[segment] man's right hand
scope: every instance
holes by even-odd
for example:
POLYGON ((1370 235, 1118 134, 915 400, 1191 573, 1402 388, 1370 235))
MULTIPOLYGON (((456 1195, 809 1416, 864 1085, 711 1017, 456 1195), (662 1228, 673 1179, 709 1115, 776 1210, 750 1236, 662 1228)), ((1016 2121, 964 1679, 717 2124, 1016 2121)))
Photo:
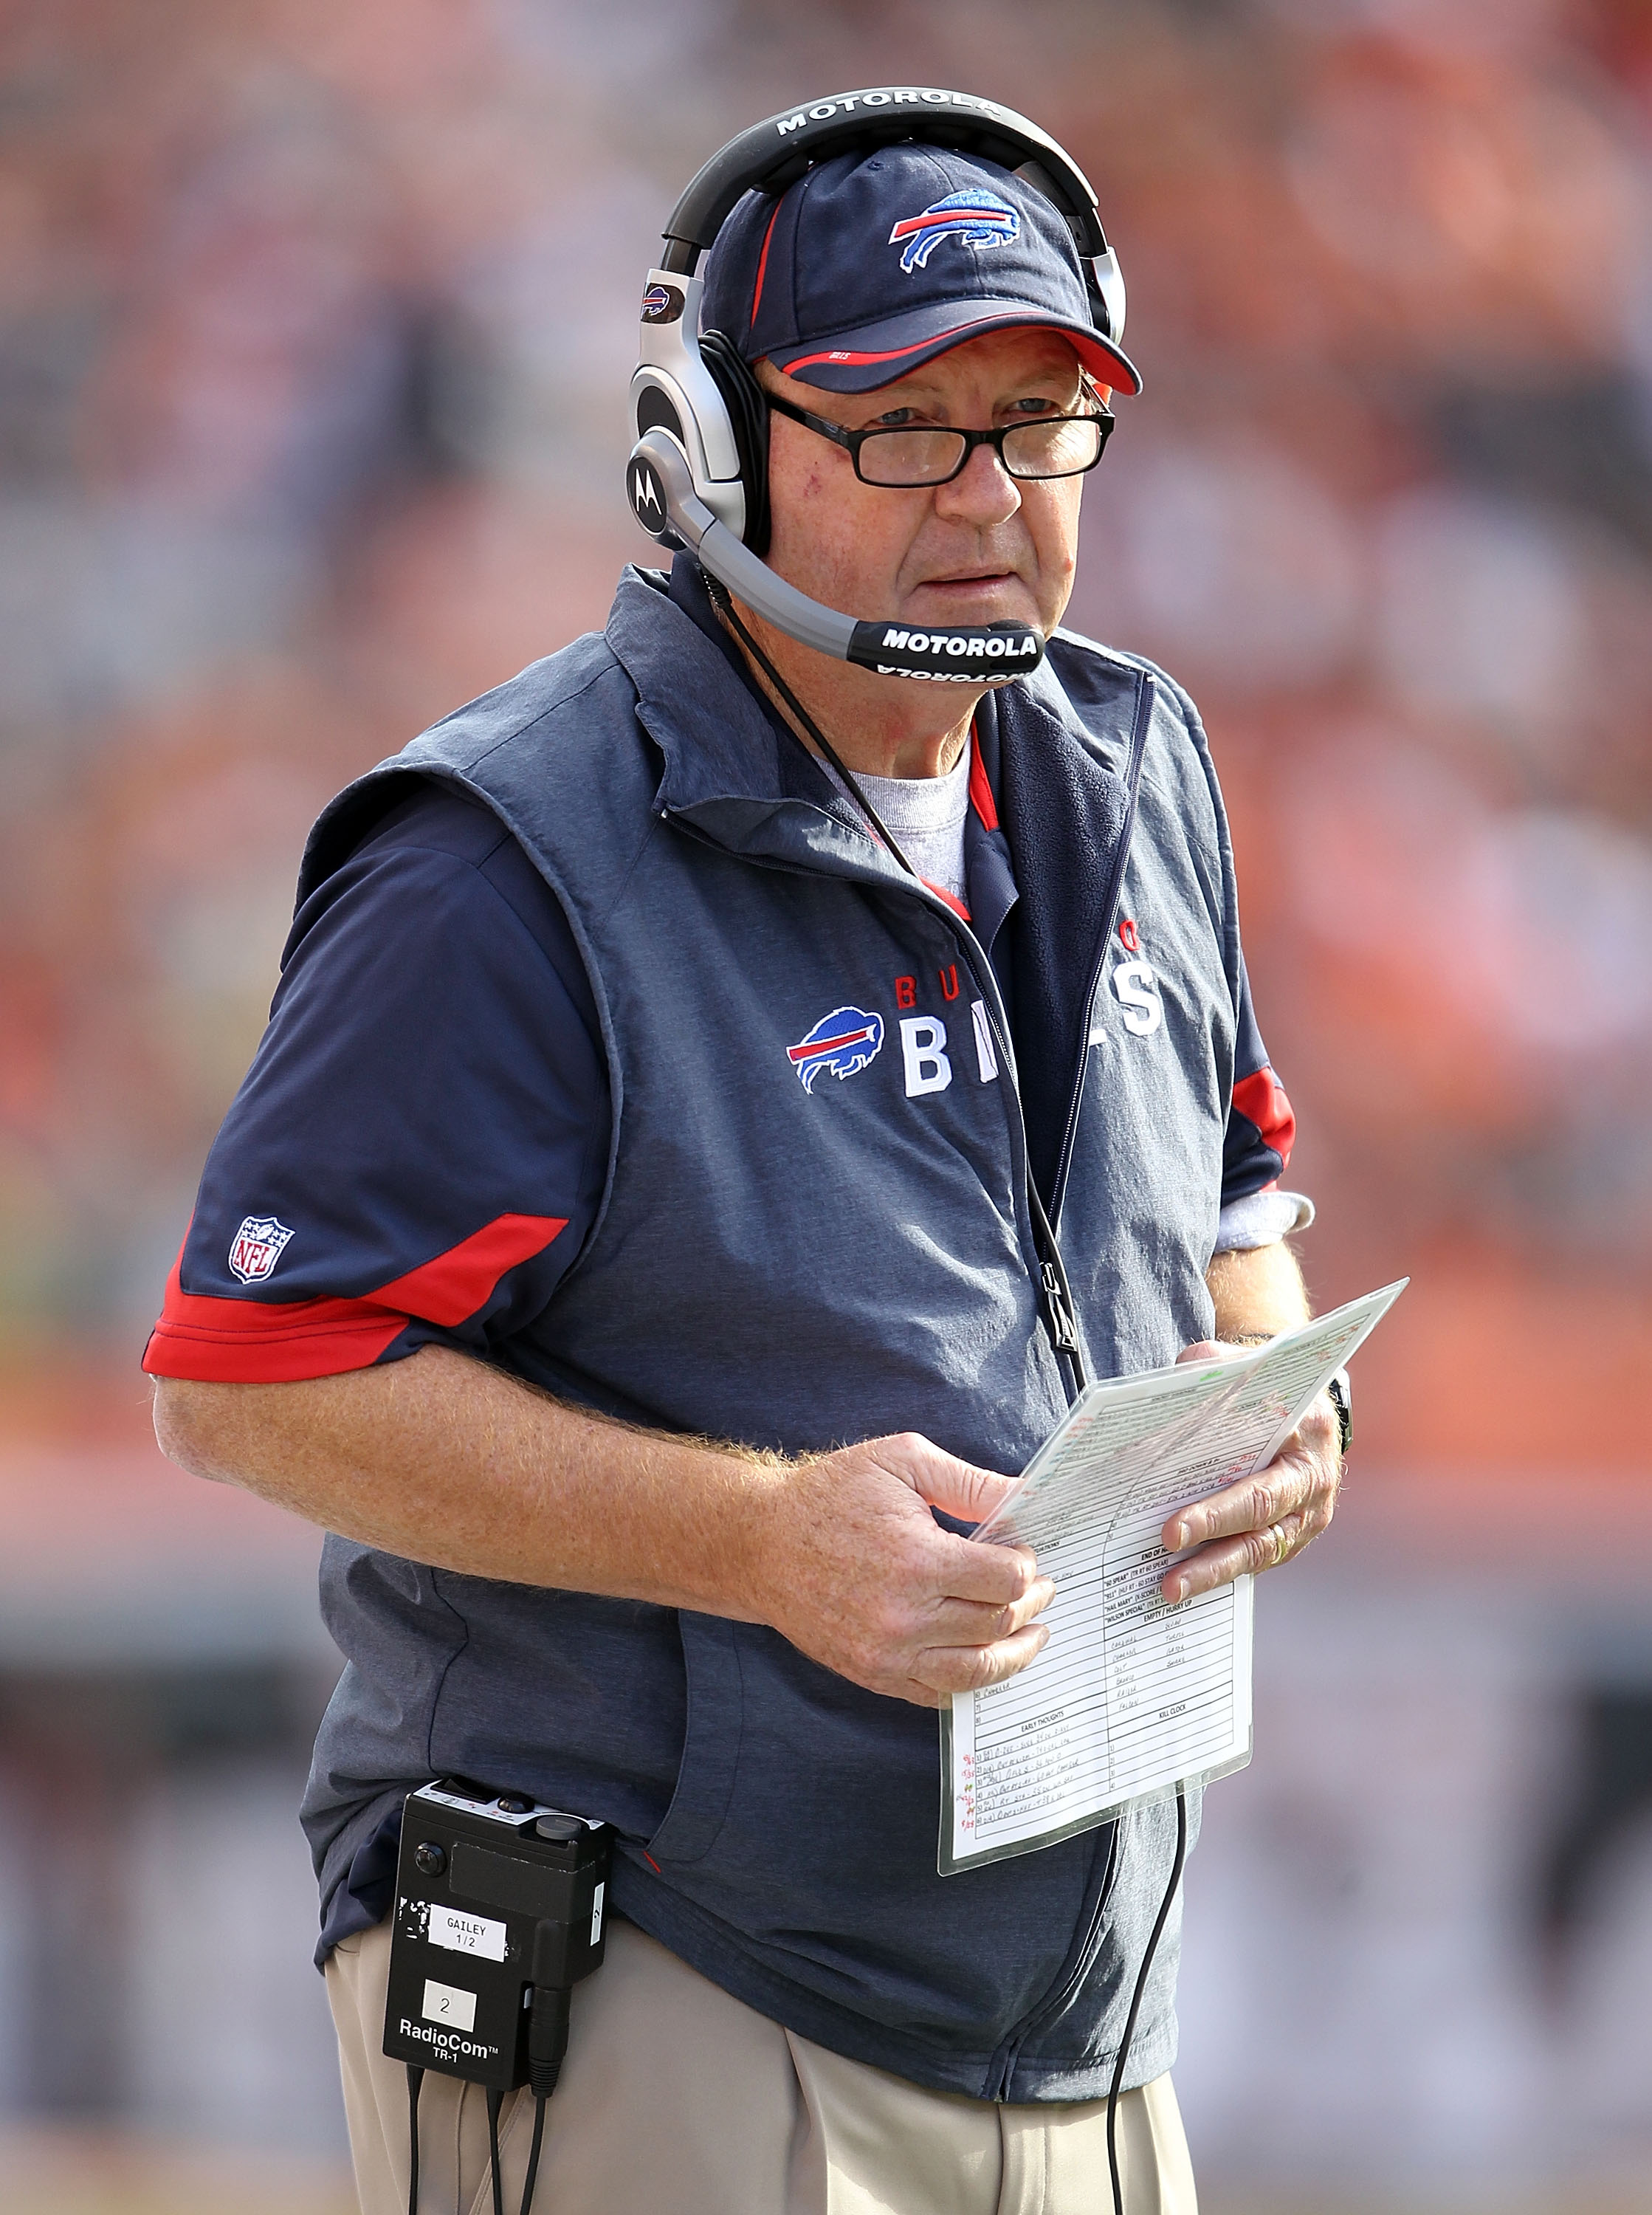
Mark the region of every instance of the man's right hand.
POLYGON ((162 1451, 203 1476, 236 1482, 346 1537, 439 1568, 535 1586, 595 1592, 770 1624, 813 1660, 866 1689, 933 1708, 953 1691, 985 1689, 1027 1666, 1048 1637, 1034 1619, 1053 1594, 1026 1549, 977 1543, 940 1529, 930 1505, 972 1524, 991 1513, 1013 1481, 971 1466, 910 1433, 872 1440, 815 1459, 779 1464, 703 1441, 637 1430, 559 1402, 452 1349, 430 1345, 404 1360, 331 1377, 277 1384, 160 1382, 155 1414, 162 1451))
POLYGON ((1041 1651, 1049 1634, 1034 1620, 1054 1594, 1027 1549, 982 1543, 945 1531, 932 1518, 932 1505, 966 1522, 983 1519, 1009 1489, 1013 1481, 958 1460, 917 1433, 901 1433, 862 1443, 780 1471, 760 1510, 749 1607, 811 1658, 867 1690, 934 1709, 951 1692, 982 1690, 1019 1672, 1041 1651))

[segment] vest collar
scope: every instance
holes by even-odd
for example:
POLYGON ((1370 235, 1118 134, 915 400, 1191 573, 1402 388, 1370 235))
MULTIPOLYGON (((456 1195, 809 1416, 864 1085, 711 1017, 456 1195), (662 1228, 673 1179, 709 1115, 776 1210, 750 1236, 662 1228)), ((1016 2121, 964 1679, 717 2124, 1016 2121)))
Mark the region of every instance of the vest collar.
MULTIPOLYGON (((666 574, 628 566, 621 576, 606 629, 607 641, 636 688, 638 716, 664 758, 655 804, 732 850, 878 877, 902 877, 827 778, 775 731, 765 703, 741 678, 720 648, 669 593, 666 574)), ((1093 732, 1080 719, 1047 660, 1027 677, 981 703, 983 742, 1021 756, 1068 740, 1098 769, 1117 774, 1129 751, 1129 728, 1093 732)), ((1006 820, 1013 848, 1018 842, 1013 824, 1006 820)))

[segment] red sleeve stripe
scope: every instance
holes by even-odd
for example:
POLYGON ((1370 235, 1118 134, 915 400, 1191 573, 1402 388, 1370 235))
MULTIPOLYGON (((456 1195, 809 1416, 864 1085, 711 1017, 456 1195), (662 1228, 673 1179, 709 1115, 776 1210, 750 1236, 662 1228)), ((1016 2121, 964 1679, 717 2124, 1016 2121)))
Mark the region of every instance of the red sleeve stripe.
POLYGON ((337 1374, 372 1365, 406 1327, 408 1318, 361 1299, 321 1298, 276 1304, 187 1295, 180 1291, 174 1265, 163 1310, 144 1352, 143 1368, 150 1375, 213 1382, 285 1382, 337 1374))
POLYGON ((480 1309, 505 1273, 545 1249, 566 1226, 566 1219, 512 1215, 501 1217, 451 1249, 364 1298, 323 1298, 282 1303, 187 1294, 180 1286, 181 1253, 168 1279, 164 1309, 145 1352, 143 1366, 150 1374, 203 1381, 281 1382, 342 1373, 374 1363, 415 1316, 450 1328, 480 1309))
POLYGON ((1288 1163, 1296 1134, 1295 1118, 1287 1095, 1271 1068, 1266 1066, 1234 1083, 1232 1095, 1233 1106, 1255 1126, 1264 1144, 1279 1155, 1282 1170, 1288 1163))
POLYGON ((543 1250, 565 1229, 566 1219, 506 1213, 499 1217, 443 1255, 376 1290, 372 1299, 448 1328, 458 1324, 480 1309, 504 1274, 543 1250))

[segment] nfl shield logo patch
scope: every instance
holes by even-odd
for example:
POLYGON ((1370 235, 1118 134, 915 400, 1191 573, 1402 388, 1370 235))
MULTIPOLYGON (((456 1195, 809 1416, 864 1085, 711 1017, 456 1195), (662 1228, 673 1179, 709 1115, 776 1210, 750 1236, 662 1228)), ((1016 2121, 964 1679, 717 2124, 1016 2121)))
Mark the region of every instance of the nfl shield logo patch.
POLYGON ((228 1257, 230 1269, 245 1284, 268 1278, 293 1233, 274 1218, 245 1218, 232 1241, 228 1257))

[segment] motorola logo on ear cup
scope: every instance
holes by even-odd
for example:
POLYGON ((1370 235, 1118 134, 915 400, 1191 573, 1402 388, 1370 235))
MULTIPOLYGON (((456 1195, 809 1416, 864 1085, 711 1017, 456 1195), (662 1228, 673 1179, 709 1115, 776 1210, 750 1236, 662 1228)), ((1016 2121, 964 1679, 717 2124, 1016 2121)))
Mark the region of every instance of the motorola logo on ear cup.
POLYGON ((645 454, 633 454, 627 465, 627 492, 633 512, 643 528, 658 539, 663 540, 670 535, 665 486, 652 461, 645 454))

